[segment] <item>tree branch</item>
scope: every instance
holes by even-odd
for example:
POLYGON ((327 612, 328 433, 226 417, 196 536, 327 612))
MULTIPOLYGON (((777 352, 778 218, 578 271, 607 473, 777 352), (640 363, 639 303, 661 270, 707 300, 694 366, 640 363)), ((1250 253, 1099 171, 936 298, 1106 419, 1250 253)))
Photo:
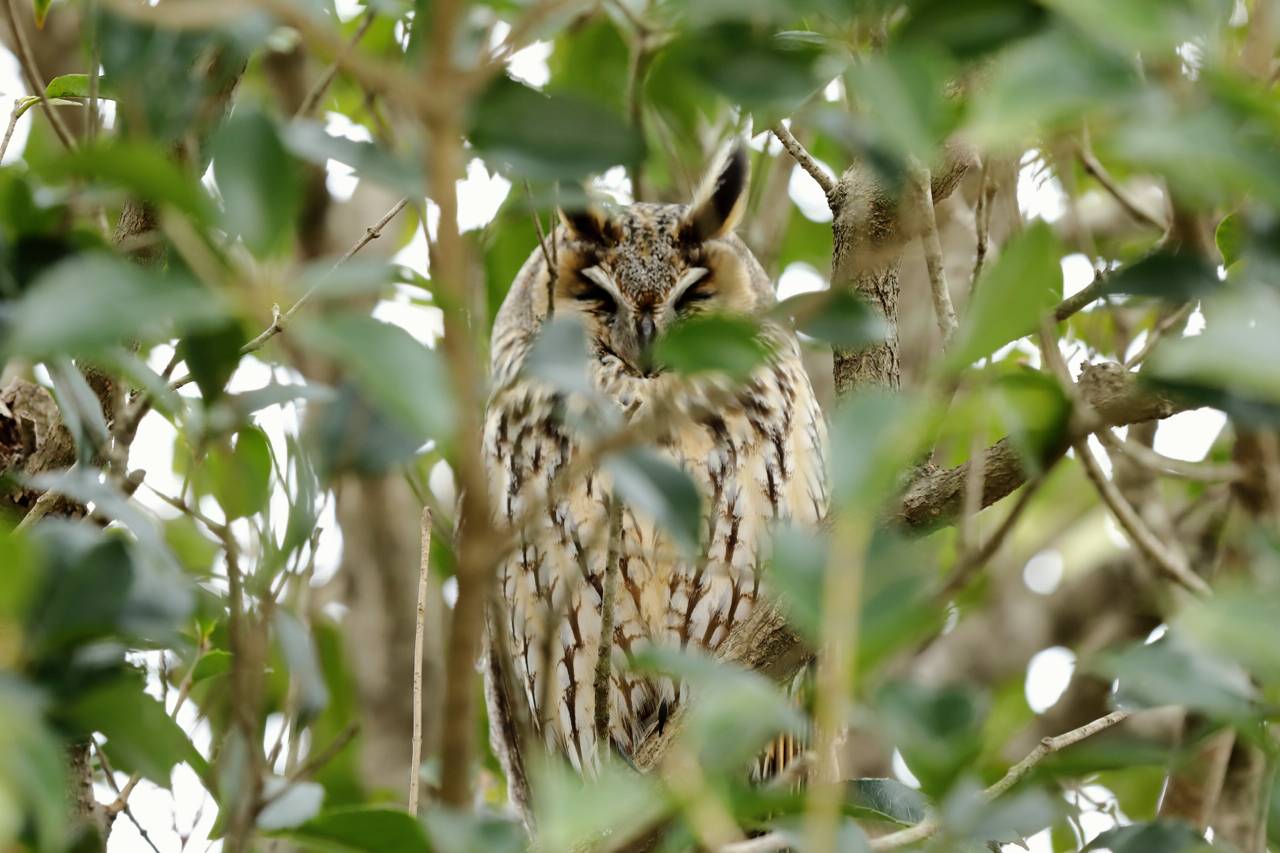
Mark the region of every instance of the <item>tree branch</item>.
POLYGON ((838 183, 829 175, 823 169, 817 161, 782 123, 778 122, 771 130, 775 136, 791 156, 817 183, 827 197, 829 205, 835 210, 834 194, 838 183))
MULTIPOLYGON (((1027 756, 1010 768, 1002 778, 983 791, 983 800, 992 801, 1006 793, 1021 781, 1046 757, 1113 727, 1129 717, 1130 711, 1118 710, 1058 736, 1044 738, 1027 756)), ((941 827, 936 818, 927 818, 914 826, 870 840, 868 849, 875 850, 897 849, 923 841, 937 834, 941 827)), ((779 833, 771 833, 744 842, 722 846, 719 853, 767 853, 789 849, 793 841, 779 833)))

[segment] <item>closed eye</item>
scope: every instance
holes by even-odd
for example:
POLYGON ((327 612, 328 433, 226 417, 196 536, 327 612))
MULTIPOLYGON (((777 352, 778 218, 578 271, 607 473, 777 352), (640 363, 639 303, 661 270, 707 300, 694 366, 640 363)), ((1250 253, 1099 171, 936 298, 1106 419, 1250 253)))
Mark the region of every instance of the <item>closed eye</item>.
POLYGON ((612 293, 602 284, 601 279, 606 277, 602 270, 597 267, 590 267, 583 270, 576 278, 572 295, 575 300, 584 303, 594 303, 596 309, 610 313, 615 312, 617 308, 617 303, 612 293))
POLYGON ((674 304, 674 309, 678 314, 710 299, 716 295, 716 289, 707 269, 698 267, 688 269, 678 283, 676 289, 678 295, 674 304))

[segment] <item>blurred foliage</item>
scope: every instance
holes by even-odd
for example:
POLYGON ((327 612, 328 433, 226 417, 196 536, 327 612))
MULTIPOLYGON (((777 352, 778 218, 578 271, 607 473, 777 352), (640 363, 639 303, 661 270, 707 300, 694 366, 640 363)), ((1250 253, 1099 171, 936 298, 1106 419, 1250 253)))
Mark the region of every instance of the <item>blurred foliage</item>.
MULTIPOLYGON (((439 236, 426 156, 433 131, 400 106, 439 94, 418 90, 440 0, 377 0, 344 22, 331 3, 265 4, 234 12, 170 0, 144 6, 34 0, 35 22, 79 14, 77 67, 101 66, 101 74, 63 73, 43 91, 79 134, 94 98, 115 118, 63 151, 34 95, 17 98, 12 119, 32 124, 27 146, 0 169, 0 368, 47 390, 71 449, 55 471, 8 466, 32 429, 48 449, 64 437, 0 399, 0 849, 58 851, 95 846, 71 813, 67 755, 81 751, 98 777, 176 789, 177 767, 191 771, 217 814, 213 837, 323 851, 604 850, 661 828, 666 851, 705 843, 708 814, 809 847, 807 791, 748 781, 750 764, 773 738, 812 733, 813 685, 783 691, 764 677, 685 651, 650 649, 628 665, 680 681, 694 700, 680 737, 692 767, 647 775, 614 760, 586 779, 542 753, 530 760, 536 842, 504 806, 506 783, 488 752, 475 761, 484 783, 471 812, 440 808, 428 754, 419 816, 364 778, 365 718, 351 620, 313 601, 325 514, 352 478, 405 477, 420 490, 438 461, 459 469, 461 400, 450 352, 371 307, 407 303, 435 318, 446 302, 430 271, 348 256, 316 223, 327 166, 341 163, 369 190, 409 197, 409 214, 379 233, 399 250, 416 230, 439 236), (173 477, 130 480, 128 421, 143 415, 173 433, 173 477), (372 19, 309 115, 290 102, 277 66, 297 58, 312 84, 369 15, 372 19), (35 524, 28 517, 44 491, 67 498, 35 524), (288 411, 298 424, 277 436, 264 412, 288 411), (377 69, 386 85, 373 92, 349 69, 377 69), (114 240, 122 214, 152 225, 114 240), (100 373, 120 392, 102 407, 100 373)), ((837 792, 838 850, 866 850, 870 834, 931 822, 939 832, 920 849, 967 851, 1044 832, 1053 850, 1188 851, 1208 847, 1200 831, 1155 817, 1163 776, 1187 750, 1119 735, 1056 752, 1000 799, 982 793, 1010 764, 1010 746, 1044 717, 1028 704, 1021 671, 982 683, 913 680, 908 662, 959 631, 996 593, 1005 564, 939 594, 966 555, 955 531, 920 533, 885 524, 913 473, 958 463, 1005 436, 1038 490, 1005 547, 1016 571, 1039 549, 1111 551, 1098 504, 1075 461, 1058 463, 1073 429, 1073 398, 1041 364, 1035 336, 1064 295, 1063 256, 1081 252, 1104 279, 1096 303, 1053 328, 1071 356, 1122 361, 1163 333, 1138 375, 1145 387, 1226 412, 1234 430, 1275 430, 1280 422, 1280 115, 1270 41, 1261 78, 1239 58, 1253 46, 1246 3, 1211 0, 647 0, 548 5, 498 1, 465 3, 453 57, 466 68, 465 155, 511 185, 491 221, 463 236, 483 299, 462 348, 482 349, 503 296, 563 206, 592 195, 686 202, 710 152, 730 137, 749 137, 757 183, 741 232, 775 273, 799 262, 830 276, 834 234, 764 187, 795 169, 763 130, 784 118, 833 172, 865 164, 894 196, 912 165, 941 166, 948 140, 966 140, 985 161, 1046 175, 1073 213, 999 225, 999 246, 972 283, 949 351, 907 376, 909 391, 862 391, 828 410, 836 533, 776 526, 766 578, 796 630, 812 644, 847 643, 852 667, 838 684, 850 726, 874 734, 911 774, 847 779, 837 792), (1112 190, 1075 160, 1091 150, 1122 188, 1158 184, 1168 236, 1129 227, 1095 235, 1073 217, 1112 190), (510 35, 547 60, 547 81, 486 71, 479 64, 510 35), (1108 791, 1120 826, 1086 838, 1078 815, 1080 782, 1108 791), (828 625, 831 579, 857 573, 859 606, 828 625), (1205 321, 1202 334, 1155 330, 1184 303, 1205 321)), ((1226 568, 1212 598, 1162 610, 1166 633, 1082 650, 1077 677, 1104 681, 1114 708, 1185 707, 1277 759, 1270 727, 1280 705, 1280 559, 1273 520, 1234 521, 1226 568)), ((873 346, 902 333, 846 288, 786 297, 760 318, 707 315, 676 326, 658 344, 658 361, 673 372, 732 385, 768 362, 777 328, 795 328, 806 351, 873 346)), ((621 499, 653 517, 689 555, 699 548, 702 497, 682 469, 650 448, 625 448, 604 460, 621 499)), ((582 430, 605 436, 619 424, 589 383, 583 329, 558 319, 541 333, 527 369, 562 392, 588 399, 582 430)), ((1195 516, 1218 488, 1180 480, 1160 483, 1176 515, 1195 516)), ((454 575, 452 506, 442 506, 431 560, 434 583, 454 575)), ((1267 816, 1273 843, 1280 843, 1280 786, 1272 788, 1267 816)), ((988 534, 1011 509, 1006 501, 978 516, 988 534)), ((1221 441, 1210 461, 1232 458, 1221 441)))

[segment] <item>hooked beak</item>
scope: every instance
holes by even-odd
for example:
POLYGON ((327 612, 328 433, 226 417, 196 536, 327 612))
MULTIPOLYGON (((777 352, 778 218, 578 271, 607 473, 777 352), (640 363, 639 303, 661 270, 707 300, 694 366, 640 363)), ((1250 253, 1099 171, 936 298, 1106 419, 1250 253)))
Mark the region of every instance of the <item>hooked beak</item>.
POLYGON ((653 345, 657 335, 656 325, 651 314, 645 313, 638 318, 636 324, 636 336, 642 369, 647 373, 651 373, 653 366, 653 345))

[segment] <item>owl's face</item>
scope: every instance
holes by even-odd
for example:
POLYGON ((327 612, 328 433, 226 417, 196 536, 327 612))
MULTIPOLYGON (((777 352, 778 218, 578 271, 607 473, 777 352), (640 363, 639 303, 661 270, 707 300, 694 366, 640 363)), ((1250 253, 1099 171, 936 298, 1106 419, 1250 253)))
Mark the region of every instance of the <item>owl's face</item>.
POLYGON ((567 234, 566 251, 561 252, 553 302, 557 316, 572 311, 581 318, 598 352, 615 355, 637 376, 652 376, 659 370, 653 359, 653 344, 673 324, 698 312, 751 313, 756 307, 748 272, 737 251, 724 240, 739 219, 746 198, 747 162, 744 148, 738 144, 723 157, 690 205, 637 204, 606 213, 596 209, 561 214, 567 234))

